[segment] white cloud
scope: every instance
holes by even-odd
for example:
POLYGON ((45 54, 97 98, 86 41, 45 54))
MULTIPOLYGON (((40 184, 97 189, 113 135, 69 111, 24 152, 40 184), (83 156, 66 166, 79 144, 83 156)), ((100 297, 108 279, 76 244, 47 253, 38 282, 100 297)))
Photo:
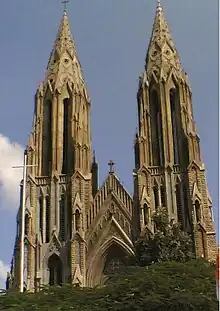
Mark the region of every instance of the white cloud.
POLYGON ((18 209, 19 201, 19 185, 22 178, 22 169, 16 168, 12 168, 12 166, 17 165, 21 165, 23 162, 23 147, 17 143, 11 142, 10 139, 1 134, 0 135, 0 209, 9 209, 13 210, 18 209))
POLYGON ((6 283, 7 272, 11 271, 10 270, 10 267, 7 265, 1 260, 0 261, 0 289, 5 289, 6 286, 5 281, 6 283))

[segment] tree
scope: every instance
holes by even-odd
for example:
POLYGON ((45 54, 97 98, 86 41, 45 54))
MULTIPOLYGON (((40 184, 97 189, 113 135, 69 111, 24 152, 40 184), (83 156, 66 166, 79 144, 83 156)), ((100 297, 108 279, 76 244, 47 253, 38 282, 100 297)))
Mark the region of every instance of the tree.
POLYGON ((190 235, 186 232, 182 231, 179 224, 169 220, 168 215, 166 208, 162 208, 157 210, 154 214, 152 218, 155 225, 156 230, 154 234, 147 232, 141 236, 139 238, 136 243, 136 252, 138 264, 141 266, 143 266, 158 262, 167 261, 171 260, 172 261, 186 262, 194 258, 192 239, 190 235))
POLYGON ((216 311, 218 304, 216 297, 214 274, 215 268, 209 263, 202 259, 190 261, 186 263, 174 262, 165 262, 153 264, 148 267, 129 267, 123 274, 113 277, 106 287, 99 289, 81 289, 68 285, 44 288, 41 292, 34 294, 27 293, 21 294, 12 292, 0 297, 0 310, 17 311, 33 311, 37 310, 44 311, 72 310, 77 311, 131 311, 129 310, 139 311, 216 311))

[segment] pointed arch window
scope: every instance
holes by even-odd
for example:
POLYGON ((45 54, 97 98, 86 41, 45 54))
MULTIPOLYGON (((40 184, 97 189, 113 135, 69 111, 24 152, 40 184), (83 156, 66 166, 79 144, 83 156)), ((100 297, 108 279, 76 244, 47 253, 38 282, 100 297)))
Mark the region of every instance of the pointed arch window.
POLYGON ((154 202, 155 208, 156 210, 159 206, 158 195, 158 190, 157 186, 154 186, 153 188, 154 202))
POLYGON ((65 98, 63 101, 63 159, 62 170, 62 174, 66 174, 68 170, 68 154, 69 136, 69 107, 70 107, 68 98, 65 98))
POLYGON ((42 165, 42 175, 47 176, 50 174, 51 165, 52 157, 52 102, 48 99, 44 104, 43 124, 43 146, 42 165))
POLYGON ((75 215, 75 225, 76 231, 79 231, 81 227, 80 213, 78 209, 77 208, 75 215))
POLYGON ((162 186, 161 184, 160 189, 161 203, 162 207, 166 207, 166 203, 165 188, 163 184, 162 186))
POLYGON ((144 215, 144 225, 146 226, 149 222, 149 209, 146 203, 145 203, 143 207, 144 215))
POLYGON ((58 257, 58 256, 54 254, 49 258, 48 262, 49 274, 49 285, 61 285, 62 283, 62 263, 60 257, 58 257))
POLYGON ((48 243, 50 239, 50 197, 48 196, 46 196, 46 243, 48 243))
POLYGON ((155 90, 151 90, 150 93, 150 105, 151 125, 151 131, 152 149, 152 153, 153 161, 152 165, 155 166, 159 166, 163 165, 164 152, 163 149, 163 139, 162 124, 162 120, 160 103, 157 91, 155 90))
POLYGON ((195 203, 195 207, 196 219, 197 223, 201 221, 201 208, 200 204, 198 200, 196 200, 195 203))
POLYGON ((65 224, 66 226, 65 221, 65 196, 66 195, 62 194, 60 200, 60 228, 60 235, 61 241, 64 241, 65 239, 65 224))
POLYGON ((87 229, 89 228, 89 217, 87 213, 86 219, 87 229))
POLYGON ((173 144, 174 162, 174 164, 180 164, 180 159, 179 140, 178 138, 179 134, 179 123, 180 119, 179 112, 178 93, 176 89, 174 88, 173 87, 170 91, 170 102, 171 116, 172 128, 173 144))

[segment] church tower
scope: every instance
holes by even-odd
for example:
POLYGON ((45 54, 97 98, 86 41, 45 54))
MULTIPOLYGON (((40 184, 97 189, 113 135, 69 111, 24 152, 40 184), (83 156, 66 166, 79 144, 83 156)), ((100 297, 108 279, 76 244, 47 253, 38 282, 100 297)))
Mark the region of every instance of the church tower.
MULTIPOLYGON (((107 177, 102 185, 98 188, 98 166, 95 153, 91 154, 90 111, 91 106, 84 80, 80 63, 77 57, 75 45, 71 34, 70 27, 66 11, 64 11, 57 37, 48 63, 45 80, 38 88, 35 98, 35 109, 32 134, 30 135, 27 150, 28 165, 37 165, 28 168, 26 191, 25 211, 24 266, 24 289, 32 291, 37 290, 43 285, 55 285, 63 283, 68 283, 83 287, 92 287, 106 283, 112 273, 116 273, 125 266, 126 257, 135 255, 131 238, 132 199, 115 174, 113 161, 109 162, 110 169, 107 177)), ((7 279, 7 287, 19 288, 20 282, 21 213, 22 198, 17 217, 17 232, 10 274, 7 279)), ((21 199, 23 191, 21 182, 21 199)))
MULTIPOLYGON (((71 282, 75 284, 85 285, 85 261, 86 248, 85 243, 86 213, 92 203, 91 145, 90 124, 90 102, 82 72, 81 66, 76 53, 75 44, 73 40, 66 11, 64 11, 55 43, 48 63, 45 80, 38 88, 35 98, 35 110, 33 124, 33 131, 29 139, 27 151, 28 155, 28 164, 38 166, 29 168, 27 181, 25 214, 24 287, 29 290, 45 284, 58 284, 64 282, 71 282)), ((21 227, 21 209, 20 207, 17 219, 17 233, 13 263, 14 287, 19 285, 20 245, 21 227)))
POLYGON ((147 53, 144 72, 140 78, 137 96, 138 108, 138 131, 136 135, 135 148, 134 193, 134 231, 136 235, 147 230, 154 232, 154 226, 151 220, 152 213, 160 207, 166 207, 170 218, 180 223, 183 230, 191 233, 193 237, 196 255, 210 259, 215 258, 216 249, 215 234, 212 215, 212 202, 207 188, 204 165, 200 152, 200 140, 197 132, 193 115, 192 100, 192 95, 187 76, 181 66, 180 59, 166 22, 163 9, 158 1, 151 37, 147 53))

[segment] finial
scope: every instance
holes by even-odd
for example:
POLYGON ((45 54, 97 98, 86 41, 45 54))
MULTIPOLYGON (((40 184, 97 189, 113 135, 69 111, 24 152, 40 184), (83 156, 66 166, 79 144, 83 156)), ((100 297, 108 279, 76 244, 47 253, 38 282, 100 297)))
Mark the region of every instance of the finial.
POLYGON ((114 173, 114 166, 115 164, 111 159, 108 164, 110 168, 109 174, 110 173, 114 173))
POLYGON ((63 0, 62 2, 64 5, 64 13, 66 13, 67 9, 67 4, 71 1, 69 0, 63 0))
POLYGON ((162 9, 161 1, 159 0, 157 0, 157 11, 161 11, 162 9))

